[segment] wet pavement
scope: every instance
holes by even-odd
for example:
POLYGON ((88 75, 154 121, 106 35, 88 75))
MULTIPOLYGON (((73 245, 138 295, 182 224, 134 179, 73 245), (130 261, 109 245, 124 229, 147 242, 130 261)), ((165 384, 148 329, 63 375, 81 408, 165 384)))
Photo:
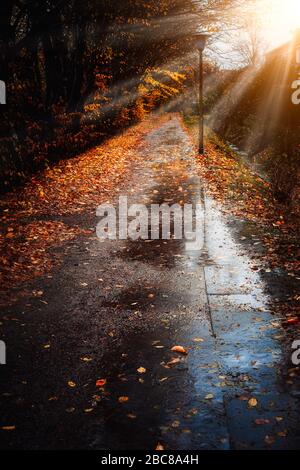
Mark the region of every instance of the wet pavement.
MULTIPOLYGON (((40 297, 24 300, 3 312, 1 336, 7 343, 8 365, 1 368, 1 426, 16 426, 12 431, 0 431, 0 447, 44 449, 64 448, 119 449, 154 449, 159 441, 166 449, 295 449, 300 447, 299 416, 299 390, 286 345, 286 337, 279 320, 269 310, 272 290, 259 273, 251 269, 252 262, 245 248, 215 202, 208 196, 196 170, 191 144, 178 119, 174 117, 147 136, 139 150, 140 160, 123 195, 127 195, 130 203, 152 204, 157 203, 200 203, 203 209, 201 251, 186 251, 185 240, 125 240, 100 242, 95 235, 77 240, 69 244, 63 265, 44 279, 35 282, 32 288, 44 292, 40 297), (183 346, 189 351, 186 356, 170 350, 175 345, 183 346), (97 379, 107 379, 103 387, 96 387, 97 379)), ((95 228, 97 221, 92 213, 82 220, 83 225, 95 228)))

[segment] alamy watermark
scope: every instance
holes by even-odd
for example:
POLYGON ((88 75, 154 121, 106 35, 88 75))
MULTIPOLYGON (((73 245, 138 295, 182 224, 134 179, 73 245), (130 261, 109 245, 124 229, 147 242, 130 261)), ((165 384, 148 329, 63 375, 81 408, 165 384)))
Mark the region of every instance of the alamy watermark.
POLYGON ((203 247, 203 219, 204 221, 203 206, 200 204, 186 204, 182 205, 178 204, 169 205, 165 203, 161 204, 151 204, 150 208, 143 204, 133 204, 128 207, 128 201, 127 196, 120 196, 119 201, 118 208, 111 204, 103 204, 99 206, 96 211, 96 215, 101 218, 96 228, 97 237, 101 240, 123 240, 127 239, 136 240, 140 239, 145 240, 156 240, 160 239, 167 240, 173 239, 178 240, 186 240, 186 251, 200 251, 203 247))
POLYGON ((0 80, 0 104, 6 104, 6 85, 4 81, 0 80))
POLYGON ((292 83, 292 89, 295 90, 292 94, 291 99, 293 104, 295 105, 299 105, 300 103, 300 78, 296 80, 292 83))
POLYGON ((292 348, 294 351, 291 357, 291 360, 294 366, 295 364, 296 366, 300 365, 300 340, 294 340, 292 344, 292 348))

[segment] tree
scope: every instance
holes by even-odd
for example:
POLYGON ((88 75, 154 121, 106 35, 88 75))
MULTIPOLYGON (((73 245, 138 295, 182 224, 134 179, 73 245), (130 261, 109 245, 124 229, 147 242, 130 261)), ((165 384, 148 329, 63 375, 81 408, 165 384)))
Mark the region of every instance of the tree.
POLYGON ((1 79, 7 82, 7 106, 4 111, 5 124, 0 137, 0 156, 2 172, 2 189, 8 186, 10 181, 40 165, 47 159, 56 159, 77 151, 124 124, 119 118, 120 113, 126 117, 127 124, 136 118, 135 101, 139 96, 139 87, 148 72, 187 54, 193 47, 193 33, 200 28, 216 28, 226 9, 236 4, 238 0, 123 0, 44 0, 2 0, 0 7, 0 53, 1 79))

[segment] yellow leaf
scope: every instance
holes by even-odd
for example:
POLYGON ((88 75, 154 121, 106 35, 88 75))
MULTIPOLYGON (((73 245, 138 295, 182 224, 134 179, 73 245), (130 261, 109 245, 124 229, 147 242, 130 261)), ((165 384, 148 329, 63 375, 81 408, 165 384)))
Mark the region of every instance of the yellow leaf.
POLYGON ((92 358, 88 357, 81 357, 80 359, 85 362, 89 362, 92 361, 92 358))
POLYGON ((256 407, 258 403, 257 399, 255 398, 250 398, 248 401, 248 407, 251 408, 256 407))
POLYGON ((211 394, 207 394, 205 397, 205 400, 210 400, 214 398, 214 395, 210 393, 211 394))
POLYGON ((159 382, 161 382, 161 383, 169 379, 167 378, 169 377, 164 377, 160 379, 159 378, 159 382))

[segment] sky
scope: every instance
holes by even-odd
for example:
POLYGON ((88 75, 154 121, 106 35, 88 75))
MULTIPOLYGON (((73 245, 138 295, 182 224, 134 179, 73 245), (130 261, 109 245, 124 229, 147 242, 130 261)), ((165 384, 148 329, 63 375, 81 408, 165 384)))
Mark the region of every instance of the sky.
POLYGON ((300 0, 250 0, 245 4, 249 7, 248 16, 245 16, 245 6, 241 7, 233 17, 233 25, 232 32, 225 33, 224 37, 220 36, 217 41, 213 43, 212 49, 208 53, 212 58, 224 68, 235 68, 243 65, 241 57, 237 50, 240 43, 249 40, 249 33, 244 32, 242 24, 238 27, 242 28, 234 32, 234 23, 236 17, 247 18, 253 18, 259 35, 259 43, 261 46, 261 57, 269 50, 271 50, 289 41, 293 36, 294 31, 300 28, 300 0))
POLYGON ((286 42, 291 38, 292 34, 295 29, 300 28, 300 0, 259 0, 257 10, 261 23, 262 37, 266 39, 270 49, 278 46, 286 42))

